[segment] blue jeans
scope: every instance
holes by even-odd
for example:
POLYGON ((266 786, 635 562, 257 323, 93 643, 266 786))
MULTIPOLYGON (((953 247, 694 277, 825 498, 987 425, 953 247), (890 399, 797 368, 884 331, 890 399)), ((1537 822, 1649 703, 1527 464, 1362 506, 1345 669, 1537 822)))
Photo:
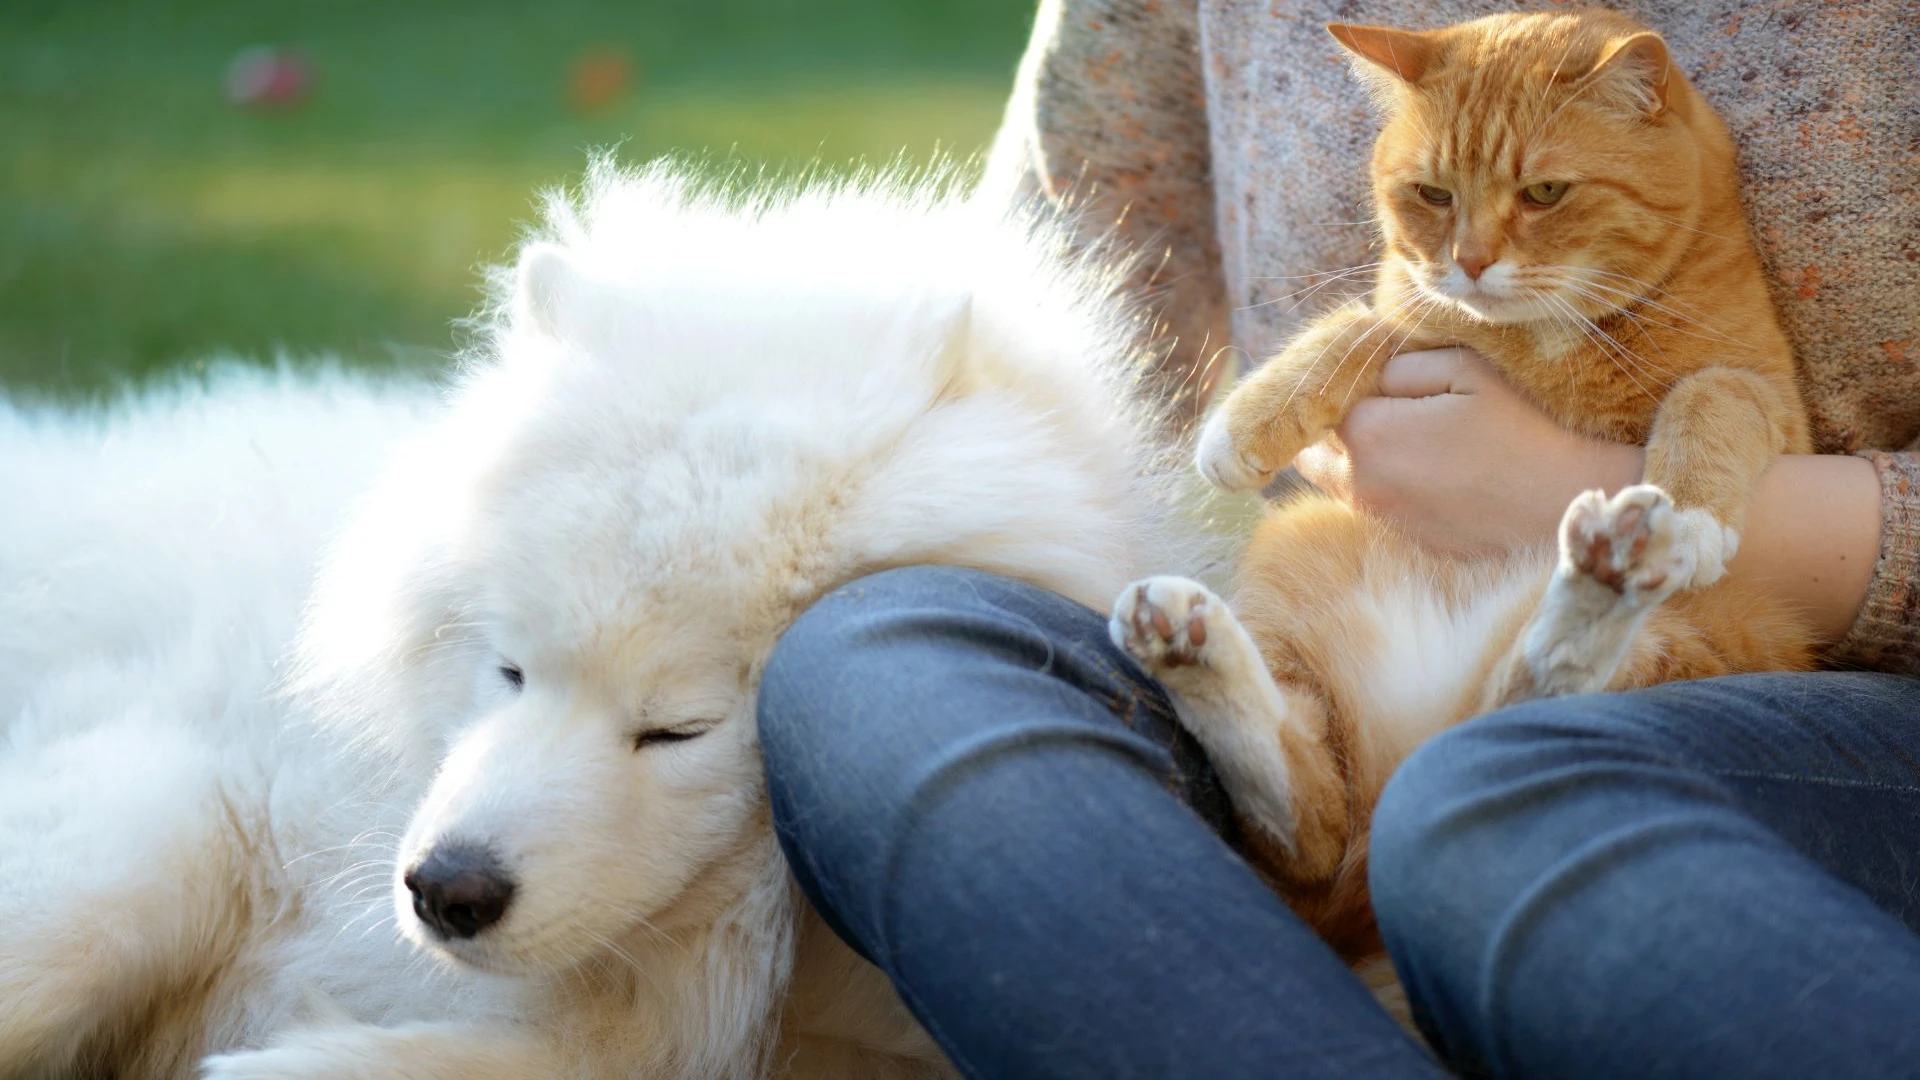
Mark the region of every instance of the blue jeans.
POLYGON ((1382 929, 1426 1032, 1447 1059, 1472 1076, 1583 1078, 1920 1078, 1920 680, 1878 674, 1753 675, 1668 685, 1643 692, 1543 701, 1484 717, 1438 737, 1405 763, 1388 786, 1372 824, 1372 890, 1382 929))
POLYGON ((1175 723, 1165 693, 1107 641, 1105 616, 1033 587, 978 572, 917 567, 880 574, 837 590, 800 618, 774 650, 759 691, 760 724, 777 829, 803 889, 839 934, 890 976, 906 1003, 970 1078, 1397 1078, 1442 1076, 1438 1066, 1375 1005, 1368 993, 1221 840, 1227 808, 1212 773, 1175 723))

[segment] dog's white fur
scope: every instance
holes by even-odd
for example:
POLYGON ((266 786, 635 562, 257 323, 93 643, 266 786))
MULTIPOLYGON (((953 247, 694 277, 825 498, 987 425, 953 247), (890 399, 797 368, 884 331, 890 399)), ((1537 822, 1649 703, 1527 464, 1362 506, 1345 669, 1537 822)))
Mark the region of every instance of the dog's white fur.
POLYGON ((1138 574, 1175 563, 1148 426, 1127 401, 1135 327, 1109 294, 1119 280, 1096 253, 1075 253, 1064 232, 887 179, 748 198, 705 193, 662 167, 634 175, 599 167, 577 202, 558 198, 510 276, 469 371, 436 420, 387 469, 325 561, 279 694, 275 664, 325 524, 414 420, 409 394, 286 381, 131 407, 102 422, 5 420, 6 460, 45 462, 7 475, 0 531, 0 724, 0 1076, 182 1077, 203 1053, 211 1077, 861 1077, 945 1075, 947 1068, 879 973, 856 958, 798 900, 770 828, 752 712, 760 666, 786 623, 824 592, 864 573, 913 562, 977 566, 1034 581, 1097 607, 1138 574), (488 847, 518 883, 504 919, 472 940, 437 941, 414 916, 399 872, 443 841, 488 847), (639 733, 668 728, 697 738, 634 748, 639 733), (519 691, 499 673, 504 663, 525 670, 519 691))

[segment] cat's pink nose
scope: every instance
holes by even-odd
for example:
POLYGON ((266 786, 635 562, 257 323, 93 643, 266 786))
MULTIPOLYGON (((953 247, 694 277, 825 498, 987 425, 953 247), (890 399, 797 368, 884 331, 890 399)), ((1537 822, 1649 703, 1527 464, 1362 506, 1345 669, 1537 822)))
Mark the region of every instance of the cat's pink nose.
POLYGON ((1455 261, 1470 280, 1478 281, 1485 269, 1495 261, 1492 257, 1483 253, 1471 253, 1461 252, 1455 254, 1455 261))

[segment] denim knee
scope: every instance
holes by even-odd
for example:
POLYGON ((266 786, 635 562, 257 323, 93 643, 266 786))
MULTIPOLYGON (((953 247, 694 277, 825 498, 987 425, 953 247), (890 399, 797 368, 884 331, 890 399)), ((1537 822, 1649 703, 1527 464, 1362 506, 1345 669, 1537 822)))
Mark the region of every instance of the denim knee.
MULTIPOLYGON (((1513 742, 1506 715, 1495 715, 1443 733, 1416 750, 1394 773, 1375 807, 1369 839, 1369 887, 1380 928, 1417 1007, 1426 1005, 1431 995, 1420 993, 1427 974, 1441 964, 1469 973, 1485 944, 1477 939, 1509 898, 1493 893, 1480 878, 1486 846, 1498 842, 1485 836, 1475 816, 1461 811, 1505 767, 1501 761, 1513 742)), ((1430 1040, 1436 1034, 1421 1015, 1430 1040)))
MULTIPOLYGON (((1788 1015, 1830 968, 1781 948, 1758 964, 1751 951, 1787 918, 1806 922, 1785 934, 1803 942, 1817 928, 1846 927, 1827 939, 1836 956, 1852 955, 1866 926, 1887 912, 1870 908, 1869 895, 1895 911, 1910 891, 1910 876, 1847 872, 1848 865, 1884 860, 1884 840, 1850 848, 1835 839, 1831 812, 1857 791, 1896 806, 1913 767, 1889 733, 1874 730, 1874 705, 1909 687, 1835 676, 1757 675, 1669 684, 1642 691, 1541 701, 1483 716, 1435 738, 1405 761, 1382 793, 1371 828, 1371 887, 1380 929, 1424 1031, 1449 1063, 1466 1075, 1652 1075, 1645 1063, 1663 1053, 1663 1036, 1699 1042, 1685 1010, 1706 983, 1662 997, 1694 973, 1767 971, 1747 984, 1711 983, 1713 992, 1744 995, 1788 1015), (1621 1044, 1618 1033, 1633 1025, 1653 1033, 1642 1045, 1621 1044)), ((1752 1071, 1694 1071, 1685 1075, 1759 1075, 1752 1071)))
POLYGON ((1395 772, 1380 798, 1372 821, 1370 848, 1371 889, 1380 918, 1416 944, 1458 933, 1461 926, 1480 926, 1511 898, 1502 890, 1522 885, 1503 873, 1502 851, 1515 839, 1514 832, 1541 822, 1537 812, 1565 797, 1587 797, 1601 788, 1604 776, 1661 762, 1663 756, 1649 726, 1646 704, 1632 695, 1592 695, 1532 702, 1478 718, 1440 734, 1415 751, 1395 772))
POLYGON ((1175 721, 1169 700, 1106 637, 1104 615, 1035 586, 984 572, 940 567, 895 569, 850 583, 824 597, 796 621, 776 646, 762 674, 756 709, 775 827, 803 889, 853 936, 874 943, 892 858, 946 786, 1010 756, 1025 757, 1063 747, 1122 758, 1161 779, 1211 822, 1226 820, 1226 803, 1212 774, 1175 721))
POLYGON ((1435 737, 1402 763, 1384 790, 1372 820, 1369 883, 1379 925, 1422 1028, 1443 1055, 1467 1076, 1485 1074, 1488 1033, 1512 1010, 1507 974, 1513 963, 1540 946, 1529 929, 1560 914, 1590 875, 1608 873, 1609 850, 1661 830, 1657 815, 1644 814, 1634 792, 1647 782, 1697 789, 1685 797, 1714 800, 1712 777, 1693 778, 1672 759, 1660 731, 1675 718, 1672 699, 1641 694, 1609 694, 1537 701, 1484 716, 1435 737))

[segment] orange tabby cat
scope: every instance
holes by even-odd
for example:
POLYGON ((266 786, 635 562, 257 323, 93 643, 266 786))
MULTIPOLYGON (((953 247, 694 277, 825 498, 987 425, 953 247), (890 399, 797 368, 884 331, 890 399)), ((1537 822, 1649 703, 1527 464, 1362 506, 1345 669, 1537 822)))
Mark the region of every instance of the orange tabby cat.
POLYGON ((1373 805, 1391 769, 1425 738, 1468 717, 1517 700, 1752 670, 1808 668, 1813 640, 1793 612, 1737 581, 1720 582, 1758 479, 1778 454, 1810 450, 1789 347, 1776 319, 1739 204, 1732 144, 1722 123, 1670 61, 1663 39, 1614 13, 1499 15, 1432 32, 1330 25, 1374 89, 1385 119, 1371 171, 1386 260, 1371 297, 1320 320, 1233 392, 1207 423, 1197 447, 1201 471, 1225 488, 1255 489, 1340 422, 1349 403, 1373 391, 1384 359, 1404 349, 1454 343, 1477 349, 1567 430, 1647 446, 1645 482, 1609 498, 1591 491, 1569 507, 1552 551, 1479 562, 1435 557, 1347 505, 1316 495, 1274 509, 1250 542, 1233 611, 1196 582, 1155 577, 1127 589, 1113 613, 1113 637, 1163 680, 1222 774, 1261 863, 1296 907, 1352 962, 1381 949, 1365 893, 1365 836, 1373 805))

